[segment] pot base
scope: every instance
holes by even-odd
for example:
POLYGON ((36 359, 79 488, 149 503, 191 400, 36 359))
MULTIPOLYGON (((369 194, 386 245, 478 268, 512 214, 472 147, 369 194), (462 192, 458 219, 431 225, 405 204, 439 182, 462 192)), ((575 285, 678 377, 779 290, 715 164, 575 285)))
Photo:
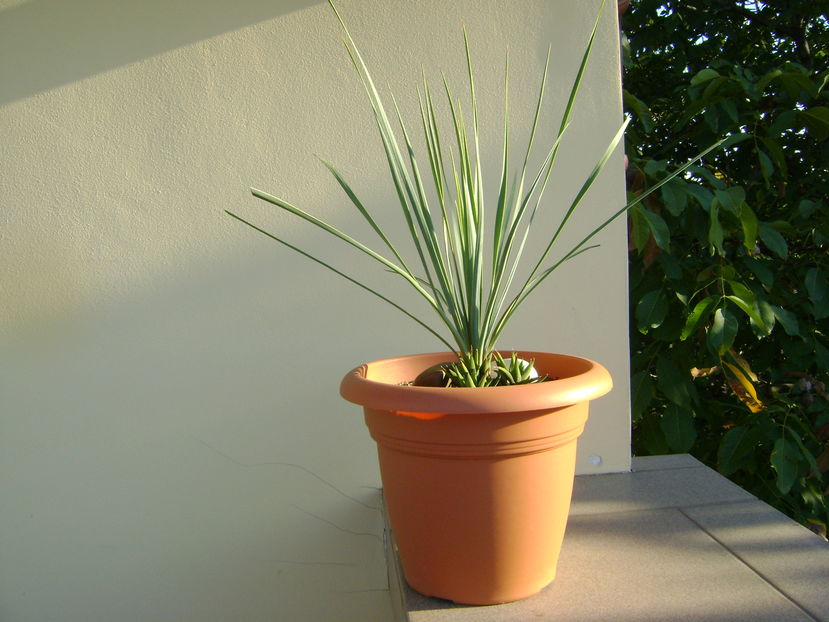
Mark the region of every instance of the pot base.
POLYGON ((518 601, 535 596, 549 586, 555 580, 555 571, 552 577, 536 589, 520 593, 512 594, 507 600, 495 600, 489 599, 479 602, 471 598, 465 598, 461 601, 451 597, 443 596, 439 594, 430 594, 414 585, 406 579, 410 588, 425 597, 445 600, 453 603, 457 605, 474 606, 485 606, 498 605, 518 601))

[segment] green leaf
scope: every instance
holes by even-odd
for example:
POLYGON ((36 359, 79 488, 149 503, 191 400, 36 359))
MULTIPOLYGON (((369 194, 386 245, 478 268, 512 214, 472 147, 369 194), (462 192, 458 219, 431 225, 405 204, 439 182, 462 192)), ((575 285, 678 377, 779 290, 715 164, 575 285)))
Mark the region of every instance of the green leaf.
POLYGON ((757 82, 755 86, 755 91, 758 96, 762 96, 765 89, 772 81, 782 75, 782 69, 776 68, 767 73, 759 80, 757 82))
POLYGON ((737 271, 735 267, 726 263, 718 264, 714 266, 715 270, 714 274, 715 273, 719 278, 729 280, 734 280, 737 276, 737 271))
POLYGON ((715 193, 715 197, 721 206, 736 215, 739 215, 740 211, 740 206, 745 200, 745 191, 740 185, 727 188, 726 190, 717 190, 715 193))
POLYGON ((762 298, 757 301, 757 307, 761 317, 762 317, 765 330, 761 331, 759 326, 752 324, 755 334, 759 337, 769 335, 775 326, 776 318, 771 304, 762 298))
POLYGON ((775 272, 771 266, 777 261, 761 257, 744 257, 742 262, 766 288, 771 288, 775 280, 775 272))
POLYGON ((719 104, 729 117, 731 121, 735 123, 739 121, 739 114, 736 105, 732 99, 723 99, 719 104))
MULTIPOLYGON (((785 109, 777 113, 769 129, 770 134, 777 135, 782 135, 788 130, 793 130, 797 131, 802 129, 797 117, 797 110, 785 109)), ((760 141, 766 142, 762 137, 760 141)))
POLYGON ((654 396, 654 383, 647 371, 643 370, 633 375, 631 379, 632 409, 632 416, 634 421, 641 418, 654 396))
POLYGON ((704 210, 708 211, 713 200, 713 195, 709 189, 696 183, 692 183, 687 186, 688 192, 704 210))
POLYGON ((637 251, 641 252, 645 250, 647 244, 651 237, 650 227, 645 217, 642 213, 645 210, 638 205, 630 209, 631 235, 633 244, 637 251))
POLYGON ((657 361, 656 368, 657 385, 664 396, 673 403, 679 406, 689 409, 691 408, 691 397, 688 386, 691 382, 690 370, 684 374, 679 370, 671 359, 671 353, 667 352, 659 357, 657 361))
POLYGON ((723 247, 724 234, 723 229, 719 220, 719 207, 717 203, 713 203, 711 207, 709 215, 710 221, 708 236, 708 240, 713 254, 714 250, 721 256, 725 255, 723 247))
POLYGON ((639 331, 646 334, 650 329, 658 327, 664 320, 668 310, 668 305, 663 293, 663 289, 647 292, 638 302, 636 308, 636 314, 639 331))
POLYGON ((642 129, 647 133, 651 132, 653 128, 653 124, 648 107, 643 101, 625 89, 623 92, 623 99, 626 109, 636 115, 642 125, 642 129))
POLYGON ((754 250, 757 240, 759 228, 759 222, 754 212, 747 204, 743 203, 740 210, 740 218, 743 235, 743 243, 745 248, 750 252, 754 250))
POLYGON ((224 210, 228 215, 257 231, 330 270, 350 282, 365 290, 392 306, 413 320, 435 336, 439 340, 452 350, 452 345, 426 323, 393 301, 366 285, 360 282, 325 262, 313 256, 299 248, 269 233, 231 212, 224 210))
POLYGON ((814 318, 817 320, 821 320, 829 316, 829 298, 823 298, 818 303, 814 303, 813 312, 814 318))
POLYGON ((405 270, 411 272, 401 256, 371 215, 358 198, 338 170, 329 162, 322 158, 318 158, 335 178, 337 182, 364 218, 395 256, 398 261, 405 270))
POLYGON ((829 108, 821 106, 814 106, 799 113, 810 132, 812 132, 818 141, 823 141, 829 138, 829 108))
POLYGON ((696 274, 695 279, 697 283, 711 282, 721 276, 719 272, 721 266, 710 262, 703 264, 705 267, 696 274))
POLYGON ((707 68, 702 70, 693 76, 690 82, 691 87, 697 86, 703 83, 711 80, 721 76, 715 69, 707 68))
MULTIPOLYGON (((710 107, 704 110, 703 114, 703 118, 707 124, 714 134, 720 133, 719 118, 715 109, 710 107)), ((709 83, 709 88, 718 84, 719 83, 713 81, 709 83)))
POLYGON ((815 340, 814 347, 815 357, 820 367, 825 370, 829 369, 829 349, 824 346, 819 342, 815 340))
POLYGON ((726 295, 724 298, 732 302, 748 316, 753 325, 756 325, 762 335, 768 334, 768 329, 763 319, 755 305, 747 302, 746 300, 734 295, 726 295))
POLYGON ((728 280, 727 283, 732 291, 732 295, 724 296, 742 310, 760 330, 764 334, 768 334, 769 331, 763 318, 757 306, 756 298, 753 292, 747 287, 738 281, 728 280))
POLYGON ((774 172, 774 166, 770 157, 763 151, 758 148, 757 153, 761 171, 767 187, 769 184, 770 179, 774 172))
POLYGON ((726 279, 726 283, 736 297, 737 295, 748 303, 748 304, 753 305, 755 301, 754 292, 738 281, 734 281, 733 279, 726 279))
POLYGON ((816 84, 816 89, 815 96, 820 95, 822 91, 826 86, 829 82, 829 71, 824 71, 823 73, 818 75, 819 80, 816 84))
POLYGON ((741 132, 739 133, 732 133, 728 134, 722 145, 723 148, 729 148, 746 141, 754 139, 751 134, 741 132))
MULTIPOLYGON (((658 247, 666 251, 670 249, 670 232, 668 227, 663 218, 659 215, 645 208, 640 209, 641 214, 647 223, 650 231, 658 247)), ((642 207, 638 205, 633 209, 642 207)))
POLYGON ((801 458, 798 446, 784 435, 777 439, 774 445, 770 460, 773 467, 776 473, 776 484, 779 491, 786 495, 791 489, 798 476, 799 464, 801 458))
POLYGON ((645 165, 644 170, 645 174, 650 177, 658 177, 659 173, 663 173, 667 171, 667 161, 663 160, 656 160, 652 159, 647 161, 645 165))
POLYGON ((679 260, 671 254, 665 253, 661 253, 658 258, 658 263, 662 266, 665 276, 669 279, 680 280, 683 274, 682 266, 679 260))
POLYGON ((769 250, 782 259, 786 259, 788 255, 788 246, 785 239, 776 229, 766 222, 759 222, 759 236, 762 241, 769 250))
POLYGON ((670 449, 666 441, 657 417, 648 416, 642 418, 638 423, 635 430, 637 441, 643 445, 646 451, 651 455, 662 455, 670 453, 670 449))
POLYGON ((801 336, 800 334, 797 316, 793 313, 778 306, 771 305, 771 309, 776 319, 783 327, 786 333, 791 336, 801 336))
POLYGON ((821 472, 813 454, 809 450, 803 442, 798 433, 794 429, 787 427, 786 429, 789 433, 790 438, 796 443, 800 450, 801 462, 805 461, 809 465, 808 473, 817 475, 821 472))
POLYGON ((807 199, 804 199, 799 202, 798 207, 798 211, 802 218, 809 218, 819 209, 819 204, 807 199))
POLYGON ((660 421, 660 427, 671 450, 677 453, 685 453, 689 451, 695 442, 697 434, 694 423, 693 413, 689 410, 679 408, 671 403, 666 410, 660 421))
POLYGON ((710 111, 714 116, 718 116, 715 107, 709 104, 716 95, 720 95, 722 87, 728 83, 729 78, 719 76, 709 80, 708 80, 702 95, 699 99, 707 105, 706 113, 710 111))
POLYGON ((829 297, 829 277, 820 268, 812 267, 807 272, 805 279, 805 283, 807 291, 812 302, 816 304, 829 297))
POLYGON ((688 192, 686 183, 678 180, 675 180, 663 186, 661 191, 663 200, 668 211, 674 216, 679 216, 687 206, 688 202, 688 192))
POLYGON ((798 66, 789 65, 781 76, 781 81, 788 95, 793 99, 800 99, 803 92, 812 97, 816 96, 816 90, 815 86, 798 66))
POLYGON ((755 443, 752 435, 747 427, 743 426, 735 426, 726 432, 723 436, 718 449, 717 458, 717 467, 719 472, 725 476, 729 476, 741 468, 746 457, 750 455, 755 449, 755 443))
POLYGON ((713 321, 708 330, 707 341, 712 350, 721 356, 731 347, 738 332, 738 323, 736 319, 727 309, 720 308, 715 311, 713 321))
POLYGON ((699 325, 704 322, 712 310, 717 300, 714 296, 709 296, 698 302, 688 317, 680 336, 680 340, 684 341, 693 334, 695 333, 699 325))
POLYGON ((760 140, 767 150, 771 159, 776 167, 784 178, 788 177, 788 168, 784 151, 780 143, 773 139, 766 137, 762 137, 760 140))

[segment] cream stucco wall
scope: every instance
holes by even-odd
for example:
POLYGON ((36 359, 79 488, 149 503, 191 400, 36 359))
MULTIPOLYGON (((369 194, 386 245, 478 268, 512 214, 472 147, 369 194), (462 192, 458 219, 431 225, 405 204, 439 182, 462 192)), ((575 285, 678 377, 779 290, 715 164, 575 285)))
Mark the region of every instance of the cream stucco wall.
MULTIPOLYGON (((248 185, 270 190, 348 228, 354 221, 350 206, 312 154, 335 161, 375 210, 394 204, 367 108, 328 5, 310 0, 131 0, 0 0, 0 444, 0 619, 8 622, 209 620, 362 621, 389 619, 374 450, 357 408, 337 398, 341 374, 361 362, 395 354, 436 350, 441 346, 415 325, 323 270, 231 221, 222 210, 228 207, 357 272, 365 265, 350 253, 249 196, 248 185)), ((467 26, 477 64, 483 126, 494 128, 484 141, 486 174, 497 176, 503 55, 510 48, 513 116, 517 124, 530 115, 547 45, 554 45, 547 128, 562 107, 560 88, 572 78, 597 3, 562 0, 410 0, 340 0, 339 5, 377 76, 385 76, 405 111, 414 111, 411 84, 424 64, 436 83, 442 69, 461 92, 463 83, 461 24, 467 26)), ((601 236, 601 248, 570 263, 535 297, 505 335, 502 346, 571 352, 603 361, 617 379, 615 392, 595 403, 580 452, 580 472, 627 470, 629 463, 628 375, 625 230, 621 222, 601 236)), ((546 196, 552 211, 573 194, 621 118, 615 6, 608 7, 565 152, 546 196)), ((622 152, 618 152, 575 223, 573 237, 623 201, 622 152)), ((392 280, 375 270, 372 284, 392 280)))

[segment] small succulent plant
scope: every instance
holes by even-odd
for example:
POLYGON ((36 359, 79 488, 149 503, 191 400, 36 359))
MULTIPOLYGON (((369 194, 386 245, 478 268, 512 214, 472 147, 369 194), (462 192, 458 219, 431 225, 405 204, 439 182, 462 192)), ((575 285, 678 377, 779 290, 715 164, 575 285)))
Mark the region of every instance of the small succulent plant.
POLYGON ((492 353, 492 358, 487 367, 470 369, 463 361, 452 361, 440 363, 432 366, 420 373, 410 385, 417 386, 448 387, 480 387, 525 384, 531 384, 548 380, 547 376, 539 376, 534 366, 534 361, 519 358, 517 354, 513 352, 509 359, 505 359, 498 351, 492 353))

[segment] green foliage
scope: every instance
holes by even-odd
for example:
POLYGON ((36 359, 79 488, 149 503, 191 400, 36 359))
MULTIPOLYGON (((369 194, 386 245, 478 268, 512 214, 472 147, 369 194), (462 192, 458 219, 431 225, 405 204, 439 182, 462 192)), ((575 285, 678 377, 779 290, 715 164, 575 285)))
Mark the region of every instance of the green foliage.
POLYGON ((799 0, 783 3, 736 0, 638 0, 625 16, 625 106, 634 119, 627 136, 628 190, 632 197, 663 179, 667 168, 719 136, 729 136, 723 149, 665 186, 630 214, 630 261, 635 451, 639 454, 688 451, 765 500, 824 535, 829 518, 829 407, 825 386, 829 367, 829 96, 827 1, 799 0))
MULTIPOLYGON (((519 166, 512 170, 506 72, 503 98, 504 108, 503 147, 499 155, 502 163, 498 194, 494 202, 485 201, 479 141, 477 96, 469 47, 465 32, 469 114, 465 114, 444 78, 445 112, 453 130, 450 137, 440 135, 437 109, 426 77, 418 94, 420 106, 419 121, 428 164, 417 158, 408 129, 392 96, 385 102, 342 18, 329 0, 343 30, 345 47, 367 95, 380 136, 391 179, 416 257, 407 261, 335 167, 323 161, 362 218, 381 240, 378 251, 287 201, 263 191, 252 189, 253 195, 321 229, 382 265, 387 271, 406 281, 423 299, 440 320, 436 328, 376 290, 305 251, 228 211, 230 216, 325 267, 399 310, 457 353, 459 361, 450 374, 460 386, 488 386, 493 368, 498 381, 525 382, 524 370, 504 365, 495 351, 497 339, 518 308, 559 266, 589 249, 591 239, 615 219, 644 200, 648 193, 640 194, 624 205, 568 250, 552 261, 550 256, 568 222, 622 140, 628 121, 623 122, 571 201, 561 206, 562 217, 554 231, 542 232, 547 244, 528 270, 521 270, 524 248, 537 214, 547 206, 541 200, 557 158, 562 138, 569 125, 605 3, 601 2, 555 136, 550 137, 543 160, 537 171, 528 170, 543 103, 549 59, 540 78, 537 102, 530 126, 527 144, 519 153, 519 166), (427 199, 429 185, 435 199, 427 199), (494 204, 489 214, 484 204, 494 204)), ((653 186, 651 193, 692 165, 688 162, 653 186)))

